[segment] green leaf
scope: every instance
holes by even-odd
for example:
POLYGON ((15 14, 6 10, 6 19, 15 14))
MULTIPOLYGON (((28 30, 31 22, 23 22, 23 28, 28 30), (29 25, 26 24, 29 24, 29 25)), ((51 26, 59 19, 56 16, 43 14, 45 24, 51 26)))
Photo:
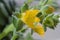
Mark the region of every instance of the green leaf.
POLYGON ((42 15, 39 17, 41 21, 39 22, 41 23, 44 21, 42 20, 46 17, 43 15, 42 15))
POLYGON ((15 12, 16 13, 12 14, 18 18, 21 18, 21 13, 19 11, 15 11, 15 12))
POLYGON ((40 11, 37 15, 37 17, 40 17, 42 14, 40 11))
POLYGON ((40 4, 38 5, 42 6, 46 5, 49 0, 40 0, 40 4))
POLYGON ((12 22, 10 25, 6 26, 6 28, 2 31, 7 34, 8 33, 14 30, 15 28, 12 22))
POLYGON ((54 29, 54 22, 52 18, 53 14, 51 14, 47 16, 43 21, 43 25, 45 25, 47 27, 54 29))
POLYGON ((41 4, 46 5, 49 0, 43 0, 45 1, 41 4))
POLYGON ((45 18, 43 21, 43 26, 44 24, 47 28, 48 27, 52 29, 55 29, 56 26, 59 22, 59 15, 51 14, 46 17, 45 18))
POLYGON ((23 33, 28 29, 26 28, 25 30, 25 28, 20 31, 23 33))
POLYGON ((54 21, 54 26, 57 27, 55 26, 59 23, 59 19, 60 15, 59 17, 60 14, 56 14, 58 15, 55 15, 52 17, 54 21))
POLYGON ((22 13, 29 9, 29 7, 27 3, 26 3, 22 6, 21 10, 21 14, 22 13))
POLYGON ((47 26, 43 24, 44 31, 46 32, 47 30, 47 26))

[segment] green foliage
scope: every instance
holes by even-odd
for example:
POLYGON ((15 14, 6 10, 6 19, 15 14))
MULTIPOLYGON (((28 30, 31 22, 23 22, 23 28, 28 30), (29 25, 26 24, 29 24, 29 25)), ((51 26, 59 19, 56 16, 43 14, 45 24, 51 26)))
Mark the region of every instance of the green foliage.
POLYGON ((22 13, 29 9, 29 7, 27 3, 23 3, 25 4, 21 7, 21 13, 22 13))
POLYGON ((21 30, 19 29, 23 28, 23 24, 25 24, 19 19, 15 16, 13 16, 13 23, 17 30, 21 30))
POLYGON ((43 24, 43 25, 52 29, 54 29, 56 26, 58 22, 59 24, 59 15, 49 14, 51 15, 48 15, 45 19, 44 17, 43 24))
POLYGON ((11 24, 7 26, 6 27, 0 35, 0 40, 11 32, 15 29, 13 24, 11 24))

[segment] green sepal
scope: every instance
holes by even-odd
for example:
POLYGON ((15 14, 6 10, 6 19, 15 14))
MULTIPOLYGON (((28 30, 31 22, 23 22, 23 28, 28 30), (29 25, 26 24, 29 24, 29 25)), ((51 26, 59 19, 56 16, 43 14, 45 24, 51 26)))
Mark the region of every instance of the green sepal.
POLYGON ((45 33, 47 30, 47 28, 44 24, 43 26, 45 33))
POLYGON ((23 3, 25 4, 21 7, 21 13, 22 13, 29 9, 29 7, 27 3, 23 3))
POLYGON ((43 25, 47 25, 45 26, 53 29, 54 29, 54 22, 52 18, 52 16, 55 14, 50 14, 52 15, 48 15, 44 20, 43 18, 43 25))
POLYGON ((23 28, 23 24, 25 24, 20 20, 22 19, 19 19, 15 16, 13 16, 13 23, 16 28, 16 30, 19 30, 23 28))

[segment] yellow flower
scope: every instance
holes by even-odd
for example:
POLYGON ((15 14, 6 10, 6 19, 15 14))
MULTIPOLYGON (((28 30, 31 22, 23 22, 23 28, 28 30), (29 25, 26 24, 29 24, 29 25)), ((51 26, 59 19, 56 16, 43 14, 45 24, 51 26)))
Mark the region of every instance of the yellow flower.
MULTIPOLYGON (((26 12, 22 14, 22 20, 24 23, 27 24, 29 27, 33 28, 34 25, 33 25, 35 21, 37 21, 37 20, 34 19, 40 19, 35 16, 38 14, 38 12, 40 12, 39 10, 27 10, 26 12)), ((38 21, 39 21, 39 20, 38 21)))
POLYGON ((40 36, 44 37, 44 32, 45 34, 44 29, 42 26, 42 25, 37 25, 33 30, 39 34, 40 36))
POLYGON ((39 22, 40 20, 37 16, 35 19, 35 22, 39 22))
POLYGON ((39 23, 40 19, 37 17, 35 16, 41 11, 37 10, 28 10, 22 14, 22 18, 21 18, 24 23, 26 24, 36 32, 41 35, 45 34, 44 33, 44 29, 41 27, 40 26, 42 25, 36 25, 38 24, 35 25, 34 23, 39 23))

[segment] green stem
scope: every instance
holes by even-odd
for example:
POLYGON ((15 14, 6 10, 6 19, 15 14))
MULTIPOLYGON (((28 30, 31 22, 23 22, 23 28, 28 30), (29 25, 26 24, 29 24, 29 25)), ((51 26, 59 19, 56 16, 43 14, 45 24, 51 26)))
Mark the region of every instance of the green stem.
POLYGON ((18 39, 18 35, 17 34, 13 35, 14 36, 10 39, 12 40, 16 40, 17 37, 18 39))
POLYGON ((0 36, 0 40, 4 37, 5 37, 6 34, 5 33, 1 33, 0 36))
MULTIPOLYGON (((13 34, 13 38, 12 36, 11 40, 16 40, 16 37, 17 39, 19 35, 16 33, 16 30, 14 30, 13 34)), ((18 31, 18 33, 22 32, 24 30, 28 28, 22 28, 22 29, 18 31)))
POLYGON ((25 30, 26 29, 28 28, 23 28, 17 32, 21 32, 25 30))
POLYGON ((18 36, 16 32, 16 29, 14 29, 12 38, 11 39, 11 40, 15 40, 17 37, 18 36))
POLYGON ((6 27, 0 35, 0 40, 3 38, 15 29, 14 25, 11 23, 10 25, 6 26, 6 27))

